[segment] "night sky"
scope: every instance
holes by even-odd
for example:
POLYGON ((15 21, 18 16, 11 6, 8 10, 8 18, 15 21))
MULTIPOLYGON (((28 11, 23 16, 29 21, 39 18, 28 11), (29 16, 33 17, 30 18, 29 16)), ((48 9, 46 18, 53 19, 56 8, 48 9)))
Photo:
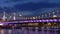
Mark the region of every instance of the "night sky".
POLYGON ((58 8, 60 8, 60 0, 0 0, 0 13, 2 13, 4 11, 8 12, 6 13, 10 13, 14 12, 19 13, 23 15, 39 15, 39 14, 48 12, 54 10, 58 8))

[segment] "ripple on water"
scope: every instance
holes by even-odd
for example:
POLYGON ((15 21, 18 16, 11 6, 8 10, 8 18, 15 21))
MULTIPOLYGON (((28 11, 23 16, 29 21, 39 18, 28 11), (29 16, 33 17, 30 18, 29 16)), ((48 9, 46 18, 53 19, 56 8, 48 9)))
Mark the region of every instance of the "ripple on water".
POLYGON ((60 30, 58 31, 54 30, 56 31, 50 30, 45 30, 45 31, 40 28, 36 29, 34 28, 36 27, 32 27, 31 30, 28 30, 31 28, 25 27, 24 26, 22 31, 22 29, 0 29, 0 34, 1 34, 1 31, 4 32, 4 34, 10 34, 8 33, 13 34, 30 34, 28 33, 34 34, 36 32, 36 33, 41 34, 39 33, 44 34, 42 33, 46 34, 48 33, 51 34, 60 34, 60 30), (35 31, 37 30, 37 32, 35 31), (40 29, 40 30, 39 31, 39 29, 40 29), (4 31, 2 31, 2 30, 3 30, 4 31))

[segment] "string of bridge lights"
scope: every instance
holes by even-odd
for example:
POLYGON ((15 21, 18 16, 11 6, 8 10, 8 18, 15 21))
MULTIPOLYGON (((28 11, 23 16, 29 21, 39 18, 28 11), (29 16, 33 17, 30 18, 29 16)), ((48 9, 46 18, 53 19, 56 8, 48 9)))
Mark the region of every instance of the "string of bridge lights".
POLYGON ((39 22, 37 23, 43 22, 41 23, 48 22, 46 23, 51 22, 60 22, 60 19, 45 19, 41 20, 28 20, 18 21, 6 22, 0 22, 5 24, 14 23, 28 23, 33 22, 31 23, 39 22))

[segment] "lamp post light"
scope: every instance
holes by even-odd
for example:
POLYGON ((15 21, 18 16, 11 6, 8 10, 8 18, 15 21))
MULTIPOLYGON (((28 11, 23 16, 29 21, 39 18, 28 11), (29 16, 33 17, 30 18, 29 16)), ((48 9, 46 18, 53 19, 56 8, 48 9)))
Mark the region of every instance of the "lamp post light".
POLYGON ((36 19, 34 16, 33 19, 36 19))
POLYGON ((47 14, 45 14, 46 19, 47 18, 47 14))
POLYGON ((53 18, 57 17, 57 14, 56 16, 54 11, 53 13, 53 18))
POLYGON ((56 12, 52 12, 54 16, 55 13, 56 12))
POLYGON ((49 18, 51 15, 51 13, 49 13, 49 18))
POLYGON ((14 11, 13 16, 13 20, 16 20, 16 13, 14 11))
POLYGON ((22 16, 20 13, 19 16, 22 16))
POLYGON ((59 17, 58 12, 60 11, 57 11, 57 17, 59 17))
MULTIPOLYGON (((45 15, 42 15, 42 21, 44 16, 45 15)), ((44 27, 44 22, 42 23, 43 25, 43 29, 44 27)))
POLYGON ((40 16, 37 17, 40 19, 40 16))
POLYGON ((45 15, 42 15, 42 19, 43 17, 45 15))
POLYGON ((56 16, 54 11, 53 13, 52 11, 53 17, 54 18, 56 16))
POLYGON ((37 17, 36 15, 35 19, 39 18, 37 17))

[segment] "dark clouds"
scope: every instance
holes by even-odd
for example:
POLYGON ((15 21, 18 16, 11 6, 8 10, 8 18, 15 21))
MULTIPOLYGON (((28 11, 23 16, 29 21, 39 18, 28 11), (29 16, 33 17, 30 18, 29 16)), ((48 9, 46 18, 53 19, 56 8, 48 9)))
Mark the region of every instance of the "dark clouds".
MULTIPOLYGON (((47 3, 51 5, 54 3, 54 4, 60 4, 60 2, 59 2, 60 0, 57 0, 57 1, 56 0, 0 0, 0 5, 1 7, 7 7, 8 6, 8 7, 11 7, 18 4, 22 5, 21 4, 26 4, 26 3, 41 3, 40 5, 42 4, 42 7, 44 4, 42 4, 42 3, 47 3)), ((54 5, 54 6, 56 6, 54 5)))
POLYGON ((19 5, 21 4, 17 4, 14 6, 16 9, 27 10, 34 10, 42 8, 53 8, 60 7, 60 4, 54 4, 56 3, 51 4, 47 3, 25 3, 27 4, 23 4, 19 5))
POLYGON ((52 11, 53 8, 53 10, 60 7, 60 1, 59 3, 60 0, 55 1, 57 0, 1 0, 0 3, 0 12, 4 10, 6 10, 8 13, 16 11, 18 14, 19 12, 22 13, 23 11, 23 15, 32 15, 36 14, 37 15, 43 12, 47 12, 49 11, 47 10, 52 11))

